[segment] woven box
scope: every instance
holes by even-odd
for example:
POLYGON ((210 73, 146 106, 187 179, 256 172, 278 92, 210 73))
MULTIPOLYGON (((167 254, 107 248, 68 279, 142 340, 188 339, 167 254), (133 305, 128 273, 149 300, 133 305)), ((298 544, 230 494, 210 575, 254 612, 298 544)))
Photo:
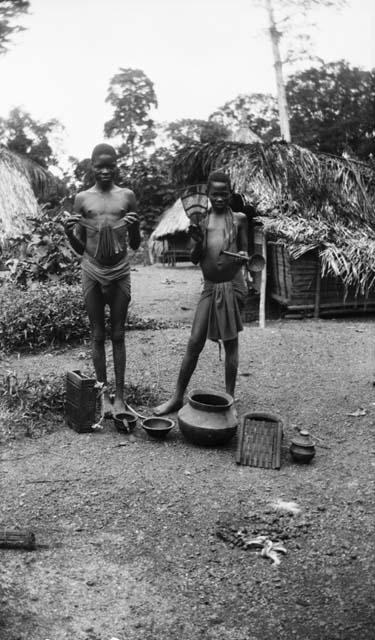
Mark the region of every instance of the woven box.
POLYGON ((91 427, 95 422, 96 396, 95 386, 96 380, 88 377, 77 369, 76 371, 67 372, 66 377, 66 392, 65 415, 65 420, 67 425, 79 433, 91 431, 91 427))

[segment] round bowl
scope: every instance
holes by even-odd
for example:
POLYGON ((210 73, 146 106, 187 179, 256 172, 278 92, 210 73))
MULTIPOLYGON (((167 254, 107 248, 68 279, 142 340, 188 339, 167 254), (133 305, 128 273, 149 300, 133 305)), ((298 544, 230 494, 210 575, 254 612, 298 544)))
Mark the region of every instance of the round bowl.
POLYGON ((134 430, 137 421, 137 417, 133 413, 129 412, 125 412, 119 415, 123 416, 121 419, 113 417, 114 423, 118 431, 125 433, 128 433, 134 430), (129 426, 127 428, 124 424, 124 418, 129 426))
POLYGON ((142 425, 143 429, 151 436, 155 438, 163 439, 173 428, 175 424, 173 420, 167 418, 159 417, 151 417, 143 420, 142 425))

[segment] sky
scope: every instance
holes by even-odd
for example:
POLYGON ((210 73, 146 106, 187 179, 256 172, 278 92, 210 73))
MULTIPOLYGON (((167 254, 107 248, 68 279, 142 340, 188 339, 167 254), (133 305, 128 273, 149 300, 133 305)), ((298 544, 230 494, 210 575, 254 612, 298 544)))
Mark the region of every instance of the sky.
MULTIPOLYGON (((111 108, 105 101, 110 79, 121 67, 142 69, 153 82, 158 100, 158 109, 152 114, 157 121, 170 121, 185 118, 207 118, 214 110, 241 93, 276 92, 271 46, 266 31, 266 13, 258 0, 32 0, 30 14, 20 21, 27 30, 15 37, 10 52, 0 57, 0 117, 6 117, 13 106, 21 106, 35 118, 44 121, 55 117, 66 127, 60 145, 63 152, 81 159, 90 155, 93 146, 104 139, 103 125, 111 116, 111 108)), ((331 9, 321 9, 315 14, 314 53, 327 62, 342 59, 365 69, 375 68, 375 2, 371 0, 348 0, 348 6, 339 13, 331 9)))

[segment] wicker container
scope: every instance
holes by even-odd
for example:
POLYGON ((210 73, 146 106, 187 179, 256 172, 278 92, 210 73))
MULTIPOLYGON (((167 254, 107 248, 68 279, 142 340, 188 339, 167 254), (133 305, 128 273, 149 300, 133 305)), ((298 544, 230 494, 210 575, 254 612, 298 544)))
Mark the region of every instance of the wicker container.
POLYGON ((87 432, 91 431, 92 426, 95 422, 96 396, 95 386, 96 380, 89 377, 77 370, 66 373, 66 393, 65 416, 66 424, 79 433, 87 432))
POLYGON ((370 289, 367 296, 357 294, 353 287, 346 288, 341 278, 330 276, 320 277, 321 269, 319 255, 317 250, 310 251, 297 259, 292 258, 286 245, 269 241, 267 244, 268 254, 269 292, 270 296, 282 305, 286 311, 295 312, 301 312, 318 317, 319 315, 328 314, 371 311, 375 311, 375 288, 370 289))

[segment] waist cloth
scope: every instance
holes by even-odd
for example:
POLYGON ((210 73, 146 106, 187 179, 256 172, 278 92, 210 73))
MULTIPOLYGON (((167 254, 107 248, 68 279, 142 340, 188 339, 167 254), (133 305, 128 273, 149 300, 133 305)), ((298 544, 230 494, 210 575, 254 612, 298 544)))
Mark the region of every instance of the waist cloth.
POLYGON ((242 271, 240 271, 232 280, 224 282, 215 283, 205 279, 203 288, 199 302, 210 297, 211 301, 209 311, 207 338, 214 341, 222 340, 223 341, 232 340, 238 336, 238 332, 242 330, 243 326, 240 312, 245 302, 246 293, 247 293, 242 271))
POLYGON ((126 255, 117 263, 109 266, 100 264, 96 259, 90 256, 85 252, 81 261, 82 277, 82 284, 84 297, 98 284, 102 290, 114 284, 119 287, 129 300, 131 296, 130 273, 130 264, 126 255))
POLYGON ((94 257, 100 260, 107 257, 110 257, 119 253, 124 250, 124 245, 119 240, 117 236, 116 231, 127 226, 125 220, 121 219, 113 224, 109 224, 107 220, 103 222, 87 219, 82 217, 78 224, 83 227, 97 232, 98 238, 94 257))

